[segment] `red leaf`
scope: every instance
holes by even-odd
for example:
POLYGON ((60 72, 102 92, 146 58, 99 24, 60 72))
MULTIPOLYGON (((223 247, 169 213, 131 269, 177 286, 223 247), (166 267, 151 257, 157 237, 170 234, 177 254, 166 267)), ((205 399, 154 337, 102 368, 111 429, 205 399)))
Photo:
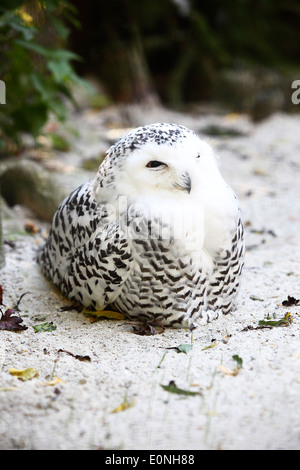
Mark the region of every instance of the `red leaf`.
POLYGON ((5 311, 2 315, 0 319, 0 330, 5 330, 14 331, 25 330, 28 328, 20 323, 24 322, 22 318, 16 315, 14 315, 16 311, 15 308, 10 308, 5 311))

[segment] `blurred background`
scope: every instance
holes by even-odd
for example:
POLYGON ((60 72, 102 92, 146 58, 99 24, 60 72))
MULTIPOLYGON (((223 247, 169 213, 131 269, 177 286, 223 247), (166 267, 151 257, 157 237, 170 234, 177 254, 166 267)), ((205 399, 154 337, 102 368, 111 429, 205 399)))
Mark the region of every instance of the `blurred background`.
POLYGON ((300 109, 291 102, 292 82, 300 78, 299 61, 300 0, 165 0, 77 0, 73 1, 43 0, 0 0, 0 79, 5 84, 0 107, 0 152, 16 151, 20 145, 20 133, 28 133, 34 137, 38 136, 51 111, 62 121, 66 116, 65 100, 75 103, 73 92, 75 86, 85 87, 90 96, 90 106, 100 109, 113 103, 135 103, 158 104, 179 110, 192 110, 196 104, 225 105, 230 112, 246 112, 256 121, 263 119, 275 111, 281 110, 293 113, 300 109))
MULTIPOLYGON (((17 233, 38 232, 39 228, 25 221, 34 217, 49 222, 61 200, 75 187, 93 177, 105 155, 107 148, 131 128, 157 121, 178 122, 212 138, 224 150, 224 139, 249 136, 253 125, 259 124, 277 112, 292 115, 299 112, 300 106, 292 102, 293 84, 300 80, 299 52, 300 0, 113 0, 0 0, 0 181, 6 242, 9 236, 12 241, 17 233), (26 216, 25 208, 33 212, 26 216)), ((246 159, 249 144, 244 144, 240 157, 246 159)), ((3 262, 0 225, 0 267, 3 262)), ((253 195, 253 188, 241 191, 253 195)), ((278 135, 273 125, 271 133, 278 135)))
POLYGON ((81 25, 79 30, 72 28, 69 46, 84 59, 76 68, 81 74, 92 73, 101 79, 113 99, 122 101, 159 99, 173 107, 204 100, 219 100, 227 102, 236 108, 251 110, 262 101, 277 98, 282 106, 287 105, 280 93, 285 84, 285 74, 289 74, 299 63, 300 1, 242 0, 169 0, 153 1, 139 0, 88 1, 77 0, 71 4, 76 5, 81 25))

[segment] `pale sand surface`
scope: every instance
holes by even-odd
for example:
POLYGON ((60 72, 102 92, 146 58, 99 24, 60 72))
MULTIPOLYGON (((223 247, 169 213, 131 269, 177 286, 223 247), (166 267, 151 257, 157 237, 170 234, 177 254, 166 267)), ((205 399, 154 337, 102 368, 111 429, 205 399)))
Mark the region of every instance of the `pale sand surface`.
MULTIPOLYGON (((235 313, 193 331, 167 329, 160 335, 139 337, 125 321, 102 320, 91 323, 89 317, 75 311, 60 312, 61 307, 70 304, 42 276, 33 258, 42 235, 14 235, 14 247, 5 244, 6 266, 0 273, 0 280, 4 293, 2 310, 16 302, 22 293, 28 292, 20 302, 20 313, 28 329, 20 332, 0 331, 0 449, 280 449, 298 449, 300 444, 300 306, 285 307, 280 303, 290 295, 300 299, 300 115, 276 114, 255 126, 242 116, 191 116, 159 109, 146 112, 137 108, 132 114, 132 125, 137 125, 159 121, 174 121, 199 130, 205 125, 215 123, 240 129, 248 133, 238 137, 212 139, 218 153, 222 172, 239 197, 246 225, 247 247, 245 269, 238 307, 235 313), (280 320, 289 310, 294 320, 289 326, 266 329, 254 329, 269 315, 280 320), (11 367, 19 369, 35 367, 40 375, 24 382, 9 373, 11 367), (179 388, 199 392, 196 396, 183 396, 170 393, 161 387, 173 380, 179 388), (56 331, 36 333, 31 326, 40 323, 39 316, 57 326, 56 331), (192 342, 193 348, 186 354, 166 348, 192 342), (228 373, 237 367, 233 355, 237 355, 244 361, 236 376, 228 373), (133 405, 122 411, 112 412, 125 401, 133 405), (76 355, 88 355, 91 361, 82 361, 60 349, 76 355), (253 329, 244 330, 249 324, 253 329)), ((103 128, 104 117, 87 113, 73 118, 73 123, 83 134, 76 144, 74 153, 64 154, 66 163, 76 164, 74 154, 87 157, 89 145, 96 152, 105 145, 97 146, 97 132, 103 128)), ((23 207, 16 207, 9 211, 12 218, 4 220, 4 238, 10 239, 13 227, 22 228, 26 220, 34 218, 23 207)), ((45 231, 49 225, 35 221, 45 231)))

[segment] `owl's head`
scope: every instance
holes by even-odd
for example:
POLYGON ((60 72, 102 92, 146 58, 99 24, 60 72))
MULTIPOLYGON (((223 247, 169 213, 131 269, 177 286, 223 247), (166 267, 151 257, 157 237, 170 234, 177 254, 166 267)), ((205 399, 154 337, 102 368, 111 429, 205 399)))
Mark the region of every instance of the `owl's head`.
POLYGON ((210 145, 200 138, 192 131, 180 125, 168 123, 156 123, 146 126, 140 127, 130 132, 115 143, 109 150, 106 157, 100 167, 97 180, 103 188, 113 187, 117 194, 134 198, 155 194, 157 198, 170 195, 184 197, 183 195, 192 195, 205 186, 211 185, 219 174, 213 151, 210 145))

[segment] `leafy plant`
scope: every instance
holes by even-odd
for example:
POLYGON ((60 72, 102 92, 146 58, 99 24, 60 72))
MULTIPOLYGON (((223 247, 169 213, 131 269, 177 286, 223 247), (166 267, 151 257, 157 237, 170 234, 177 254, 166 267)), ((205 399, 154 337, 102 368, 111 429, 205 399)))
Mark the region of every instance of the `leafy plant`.
POLYGON ((72 65, 72 61, 80 59, 78 55, 62 47, 67 39, 69 30, 65 23, 66 20, 78 28, 79 24, 76 18, 76 8, 70 3, 66 1, 48 0, 41 1, 37 0, 14 0, 10 2, 4 1, 0 7, 0 42, 5 45, 2 49, 2 64, 0 72, 0 79, 5 83, 6 93, 6 103, 0 106, 0 152, 12 150, 17 151, 20 147, 22 133, 28 133, 36 138, 51 112, 60 120, 64 120, 66 116, 65 99, 73 101, 69 86, 74 82, 89 86, 76 74, 72 65))

